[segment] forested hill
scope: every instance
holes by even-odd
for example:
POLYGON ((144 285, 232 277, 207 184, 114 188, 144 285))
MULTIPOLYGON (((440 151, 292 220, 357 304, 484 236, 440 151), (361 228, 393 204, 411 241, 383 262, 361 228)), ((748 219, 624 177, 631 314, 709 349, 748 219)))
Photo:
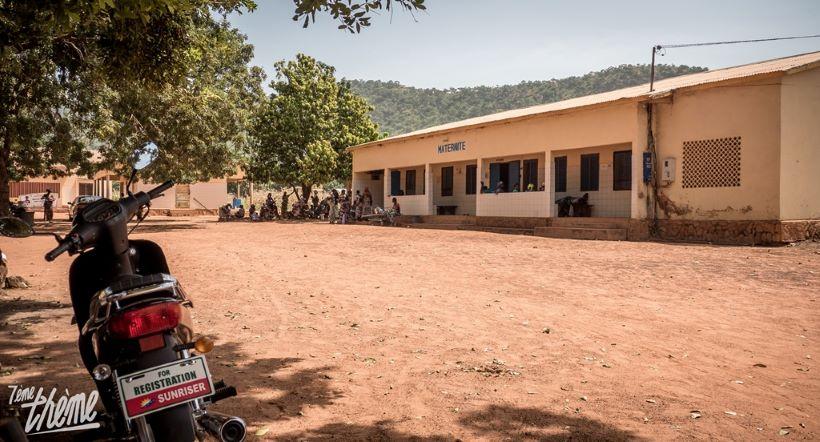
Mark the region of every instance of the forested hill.
MULTIPOLYGON (((426 89, 405 86, 395 81, 363 80, 350 80, 353 90, 367 99, 374 107, 372 117, 379 125, 381 130, 393 135, 405 133, 427 127, 507 110, 548 103, 591 94, 604 92, 649 82, 649 65, 620 65, 580 76, 542 81, 526 81, 515 85, 470 87, 445 89, 426 89)), ((656 70, 656 79, 660 79, 704 71, 705 68, 680 65, 657 65, 656 70)))

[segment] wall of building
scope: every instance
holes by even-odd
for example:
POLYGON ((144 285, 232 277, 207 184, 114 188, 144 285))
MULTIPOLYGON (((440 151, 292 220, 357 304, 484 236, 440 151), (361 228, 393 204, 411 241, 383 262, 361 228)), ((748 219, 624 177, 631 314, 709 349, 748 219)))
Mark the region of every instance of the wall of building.
MULTIPOLYGON (((631 145, 621 145, 557 151, 553 151, 551 163, 553 181, 555 176, 554 157, 567 156, 567 181, 566 192, 554 192, 554 198, 552 202, 565 196, 580 197, 585 193, 589 193, 589 203, 593 205, 592 216, 597 217, 630 217, 631 211, 631 190, 613 190, 613 153, 617 151, 631 150, 631 145), (581 191, 581 155, 599 153, 599 191, 581 191)), ((554 213, 558 211, 555 204, 554 213)), ((633 179, 635 171, 633 166, 633 179)))
MULTIPOLYGON (((553 186, 544 160, 551 150, 556 150, 631 143, 634 139, 638 122, 636 115, 636 103, 628 102, 601 107, 585 109, 472 128, 454 130, 447 133, 387 143, 353 151, 353 172, 359 172, 387 168, 399 169, 409 167, 419 168, 417 177, 421 177, 424 169, 423 164, 431 164, 440 169, 440 164, 459 164, 476 163, 481 160, 479 175, 485 182, 489 182, 489 163, 500 159, 539 158, 539 182, 546 182, 548 194, 553 186), (465 143, 463 150, 439 153, 438 145, 461 142, 465 143)), ((536 216, 532 215, 511 215, 515 213, 536 213, 540 216, 549 216, 549 196, 516 196, 506 199, 488 199, 486 215, 479 201, 475 210, 479 216, 536 216), (503 200, 511 204, 523 204, 527 207, 504 207, 498 206, 503 200), (538 201, 530 206, 529 200, 538 201)), ((454 178, 454 186, 462 186, 461 178, 457 174, 454 178)), ((385 189, 389 189, 389 174, 385 185, 385 189)), ((434 183, 440 183, 440 173, 434 183)), ((463 207, 470 207, 465 200, 463 207)))
POLYGON ((488 193, 479 195, 479 216, 490 217, 540 217, 544 218, 549 216, 549 201, 546 192, 510 192, 498 194, 488 193))
MULTIPOLYGON (((227 183, 225 179, 215 179, 208 182, 195 183, 190 185, 190 209, 215 209, 231 201, 231 197, 227 192, 227 183), (196 200, 202 203, 200 205, 196 200)), ((170 189, 164 192, 162 197, 152 200, 151 205, 153 209, 176 209, 176 185, 170 189)), ((141 182, 133 184, 134 191, 146 191, 156 187, 157 184, 141 182)))
POLYGON ((433 198, 433 202, 434 206, 456 206, 456 214, 471 215, 476 215, 476 194, 466 195, 466 188, 467 184, 466 175, 466 166, 469 164, 476 164, 474 160, 471 162, 464 162, 440 164, 432 165, 433 175, 434 179, 433 184, 434 189, 433 198), (441 196, 442 178, 442 167, 453 166, 453 192, 452 196, 441 196))
POLYGON ((478 158, 494 158, 518 155, 537 154, 551 150, 629 143, 633 139, 637 122, 635 115, 635 103, 630 102, 603 107, 571 111, 566 113, 532 117, 528 119, 465 129, 458 129, 447 133, 387 143, 353 151, 353 172, 359 172, 387 168, 415 167, 419 164, 474 161, 478 158), (437 147, 443 144, 465 141, 465 150, 438 154, 437 147))
POLYGON ((207 182, 203 182, 195 183, 190 185, 190 209, 214 209, 229 202, 231 199, 227 192, 227 183, 225 179, 218 179, 207 182))
MULTIPOLYGON (((405 195, 403 196, 394 196, 400 205, 402 215, 424 215, 428 214, 427 199, 426 195, 405 195)), ((387 197, 386 207, 388 208, 392 207, 392 197, 387 197)))
POLYGON ((780 85, 778 76, 744 84, 736 83, 714 88, 676 92, 669 103, 657 103, 656 144, 660 164, 667 158, 674 158, 676 162, 675 180, 661 189, 663 195, 661 216, 676 219, 778 219, 780 206, 779 198, 780 178, 780 85), (683 188, 684 172, 683 143, 689 141, 719 139, 729 137, 741 137, 740 170, 740 187, 707 187, 683 188))
POLYGON ((369 173, 353 173, 352 188, 354 195, 357 190, 363 194, 366 188, 370 191, 373 201, 373 205, 384 208, 384 176, 382 173, 373 180, 373 174, 369 173))
MULTIPOLYGON (((695 220, 766 220, 819 218, 820 160, 820 126, 815 121, 820 113, 820 68, 786 76, 785 85, 781 87, 782 75, 773 74, 753 80, 739 79, 711 87, 707 86, 674 92, 671 97, 655 97, 654 129, 658 166, 668 158, 675 160, 674 179, 661 186, 659 217, 666 219, 695 220), (687 148, 689 160, 684 159, 684 143, 739 138, 738 181, 730 179, 730 185, 692 184, 692 148, 687 148)), ((489 178, 488 163, 494 159, 545 153, 548 159, 546 169, 539 168, 539 181, 544 175, 551 201, 566 194, 580 197, 579 166, 581 150, 590 151, 600 150, 600 191, 590 192, 595 216, 646 218, 653 208, 647 205, 649 191, 642 181, 642 154, 647 145, 646 104, 632 101, 468 128, 387 143, 353 151, 354 171, 433 164, 436 172, 442 163, 463 163, 481 161, 480 175, 486 182, 489 178), (612 191, 612 151, 632 147, 632 191, 612 191), (553 194, 552 157, 560 152, 568 152, 568 192, 553 194), (440 151, 437 146, 462 142, 464 148, 440 151)), ((479 216, 506 215, 517 212, 518 208, 499 206, 504 200, 478 197, 476 210, 479 216)), ((707 173, 718 169, 728 170, 726 159, 721 157, 727 150, 725 142, 705 156, 707 173)), ((523 207, 523 211, 542 213, 540 208, 523 207)), ((555 212, 555 207, 549 202, 546 217, 555 212)), ((456 187, 463 185, 457 174, 453 179, 456 187)), ((440 185, 440 172, 434 176, 434 185, 440 185)), ((524 200, 536 196, 521 196, 520 204, 528 205, 524 200)))
POLYGON ((782 81, 781 93, 780 174, 780 219, 786 220, 809 219, 820 219, 820 68, 785 76, 782 81))

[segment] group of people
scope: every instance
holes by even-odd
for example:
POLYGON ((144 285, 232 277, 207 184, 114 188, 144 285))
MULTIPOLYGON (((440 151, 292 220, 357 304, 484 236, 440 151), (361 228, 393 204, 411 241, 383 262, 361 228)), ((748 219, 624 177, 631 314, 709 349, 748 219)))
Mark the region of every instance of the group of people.
MULTIPOLYGON (((219 221, 226 221, 242 220, 247 218, 252 221, 266 221, 280 219, 315 219, 326 220, 333 224, 337 223, 344 224, 362 220, 364 216, 374 213, 373 198, 369 188, 365 187, 363 191, 356 190, 355 195, 351 189, 344 189, 340 192, 336 189, 332 189, 322 200, 319 196, 318 191, 314 190, 309 202, 304 196, 300 197, 296 192, 290 193, 283 191, 281 198, 281 210, 271 193, 268 193, 264 203, 258 210, 255 204, 251 204, 246 214, 245 206, 237 198, 233 204, 227 204, 219 208, 219 221), (292 195, 297 196, 293 206, 289 211, 289 200, 292 195)), ((400 205, 397 200, 393 197, 391 210, 394 215, 400 215, 401 211, 400 205)))
MULTIPOLYGON (((506 187, 503 181, 499 180, 496 185, 494 189, 491 190, 488 186, 485 185, 484 181, 481 181, 481 193, 493 193, 497 194, 506 192, 506 187)), ((527 192, 531 192, 536 191, 535 185, 533 183, 529 183, 524 191, 527 192)), ((519 183, 515 183, 511 192, 515 193, 521 191, 519 183)), ((545 191, 545 185, 543 182, 540 187, 536 190, 541 191, 545 191)))

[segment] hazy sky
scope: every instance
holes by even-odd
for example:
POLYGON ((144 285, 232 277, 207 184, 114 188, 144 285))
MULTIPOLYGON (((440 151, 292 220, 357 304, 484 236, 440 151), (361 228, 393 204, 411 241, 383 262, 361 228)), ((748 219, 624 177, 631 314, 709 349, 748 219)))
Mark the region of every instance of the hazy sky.
MULTIPOLYGON (((649 63, 651 45, 813 34, 820 34, 820 0, 738 1, 710 0, 646 1, 614 0, 567 1, 537 0, 427 0, 427 11, 416 15, 416 22, 409 14, 399 11, 374 18, 371 27, 354 36, 337 29, 332 19, 323 17, 306 29, 291 20, 294 8, 291 0, 257 0, 259 7, 254 13, 230 16, 231 22, 245 33, 255 48, 255 64, 263 66, 271 77, 274 60, 291 58, 300 51, 336 67, 338 77, 362 79, 395 80, 407 85, 422 87, 448 87, 507 84, 577 75, 619 64, 649 63)), ((813 39, 698 48, 669 49, 659 62, 705 66, 713 69, 800 53, 820 50, 820 38, 813 39)))

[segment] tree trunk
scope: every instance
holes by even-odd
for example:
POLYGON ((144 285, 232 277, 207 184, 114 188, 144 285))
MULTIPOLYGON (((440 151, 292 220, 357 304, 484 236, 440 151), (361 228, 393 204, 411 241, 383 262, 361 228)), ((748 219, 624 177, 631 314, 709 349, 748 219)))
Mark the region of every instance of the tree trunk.
POLYGON ((309 200, 311 196, 312 186, 311 184, 303 184, 305 183, 301 184, 301 185, 303 197, 304 197, 306 201, 310 201, 309 200))
POLYGON ((11 144, 11 135, 6 127, 3 139, 2 149, 0 147, 0 216, 10 216, 10 206, 9 202, 10 196, 10 184, 9 167, 11 144))

